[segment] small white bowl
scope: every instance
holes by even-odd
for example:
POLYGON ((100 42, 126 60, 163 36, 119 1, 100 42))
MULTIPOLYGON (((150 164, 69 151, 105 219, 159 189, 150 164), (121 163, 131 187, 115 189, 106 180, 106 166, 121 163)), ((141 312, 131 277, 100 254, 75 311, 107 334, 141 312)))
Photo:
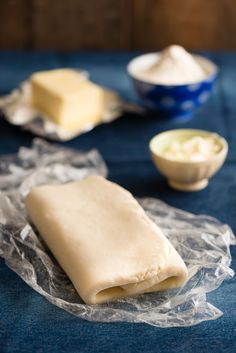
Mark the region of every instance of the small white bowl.
POLYGON ((214 175, 220 168, 223 164, 227 155, 228 149, 228 145, 225 139, 215 133, 202 130, 184 129, 177 129, 175 130, 170 130, 159 134, 153 137, 149 143, 149 147, 152 158, 155 165, 161 174, 167 177, 169 185, 175 189, 183 191, 197 191, 205 188, 208 184, 208 179, 214 175), (195 136, 208 137, 213 137, 220 148, 218 152, 214 155, 206 160, 202 161, 181 161, 169 159, 164 156, 163 152, 169 144, 175 140, 184 140, 195 136))

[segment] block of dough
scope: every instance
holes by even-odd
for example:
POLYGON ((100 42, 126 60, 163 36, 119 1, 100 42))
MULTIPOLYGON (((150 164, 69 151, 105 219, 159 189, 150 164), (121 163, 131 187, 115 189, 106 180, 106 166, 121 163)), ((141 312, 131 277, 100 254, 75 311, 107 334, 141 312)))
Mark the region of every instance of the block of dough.
POLYGON ((102 303, 120 297, 131 296, 140 293, 158 291, 181 286, 187 279, 187 269, 182 259, 158 226, 152 222, 132 195, 125 189, 99 176, 91 176, 83 180, 61 185, 47 185, 34 188, 26 198, 26 206, 28 214, 50 249, 61 266, 70 278, 81 298, 88 304, 102 303))
POLYGON ((46 115, 46 117, 63 128, 70 131, 84 129, 101 121, 104 107, 104 90, 100 87, 87 80, 85 77, 78 72, 68 69, 55 69, 57 70, 44 71, 35 73, 31 76, 32 96, 32 100, 33 106, 46 115))

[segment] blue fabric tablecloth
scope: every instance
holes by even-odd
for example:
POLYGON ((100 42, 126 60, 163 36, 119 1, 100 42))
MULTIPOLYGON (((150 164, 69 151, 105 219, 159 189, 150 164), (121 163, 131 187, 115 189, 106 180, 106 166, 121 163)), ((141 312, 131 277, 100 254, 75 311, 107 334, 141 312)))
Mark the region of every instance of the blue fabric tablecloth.
MULTIPOLYGON (((192 120, 182 123, 175 121, 164 122, 155 117, 138 117, 134 115, 125 115, 120 119, 108 125, 103 125, 65 144, 66 146, 81 149, 98 148, 109 166, 109 178, 127 188, 137 196, 152 196, 157 197, 174 206, 196 213, 204 213, 218 218, 223 222, 228 223, 236 232, 236 54, 206 54, 220 66, 220 68, 220 76, 212 98, 194 116, 192 120), (182 127, 206 129, 217 132, 224 136, 229 143, 229 154, 225 165, 213 179, 205 190, 197 193, 181 193, 170 189, 163 178, 158 174, 151 161, 148 150, 148 141, 154 135, 162 130, 182 127)), ((225 313, 217 321, 205 322, 193 327, 185 328, 161 329, 143 324, 115 323, 109 324, 90 322, 77 318, 52 305, 30 288, 0 260, 0 353, 29 352, 69 352, 99 352, 136 353, 140 352, 187 353, 202 353, 215 352, 236 353, 236 280, 225 281, 219 289, 208 295, 209 300, 225 313)), ((71 67, 84 68, 90 72, 93 81, 117 90, 125 99, 133 100, 132 87, 126 72, 126 64, 135 55, 128 53, 89 53, 69 54, 47 53, 20 53, 0 52, 0 95, 8 92, 34 71, 59 67, 71 67)), ((24 132, 0 120, 0 154, 15 153, 20 146, 30 146, 33 137, 30 133, 24 132)), ((233 261, 232 267, 236 269, 236 249, 232 249, 233 261)))

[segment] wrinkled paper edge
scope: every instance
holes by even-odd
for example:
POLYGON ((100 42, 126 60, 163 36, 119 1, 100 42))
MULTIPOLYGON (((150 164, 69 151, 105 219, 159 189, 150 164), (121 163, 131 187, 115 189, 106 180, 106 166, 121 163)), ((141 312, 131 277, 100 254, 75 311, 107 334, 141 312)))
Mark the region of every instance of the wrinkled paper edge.
MULTIPOLYGON (((68 141, 82 134, 91 130, 98 125, 111 122, 119 118, 124 111, 143 113, 143 109, 137 105, 132 103, 128 103, 121 99, 118 93, 102 87, 105 95, 104 112, 103 111, 102 121, 96 124, 89 124, 81 130, 73 131, 68 131, 55 124, 43 114, 35 109, 32 105, 31 86, 30 79, 29 79, 21 83, 19 87, 15 89, 7 95, 0 97, 0 111, 3 118, 13 125, 19 126, 25 130, 29 131, 38 136, 47 138, 48 139, 56 141, 68 141)), ((88 79, 89 75, 87 71, 73 70, 80 74, 84 79, 88 79)))

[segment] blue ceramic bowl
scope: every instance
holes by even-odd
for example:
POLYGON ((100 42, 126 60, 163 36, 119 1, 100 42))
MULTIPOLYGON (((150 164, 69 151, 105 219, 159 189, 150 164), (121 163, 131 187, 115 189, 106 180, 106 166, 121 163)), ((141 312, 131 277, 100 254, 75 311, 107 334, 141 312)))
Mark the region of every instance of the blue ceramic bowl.
POLYGON ((206 76, 203 81, 188 84, 174 85, 168 85, 152 83, 139 78, 140 72, 148 68, 156 61, 159 56, 159 53, 149 53, 137 57, 130 61, 127 67, 127 70, 133 82, 134 88, 139 99, 141 105, 149 110, 157 112, 162 116, 172 118, 178 117, 183 118, 191 116, 194 110, 206 102, 210 95, 218 73, 218 68, 213 62, 199 55, 193 55, 197 61, 204 69, 206 76))

